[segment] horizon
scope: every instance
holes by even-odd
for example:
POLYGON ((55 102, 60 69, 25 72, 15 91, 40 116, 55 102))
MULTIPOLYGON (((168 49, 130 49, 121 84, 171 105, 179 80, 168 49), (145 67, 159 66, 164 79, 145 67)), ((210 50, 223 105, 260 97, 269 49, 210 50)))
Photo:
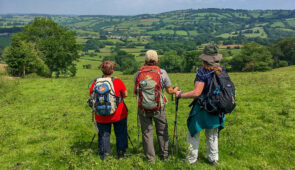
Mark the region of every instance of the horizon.
POLYGON ((200 8, 196 9, 190 8, 186 8, 188 9, 181 9, 166 11, 164 11, 156 13, 143 13, 126 15, 122 15, 106 14, 65 14, 59 13, 61 14, 40 13, 1 13, 0 11, 0 15, 7 15, 22 16, 20 15, 29 16, 43 16, 41 15, 47 16, 45 15, 52 16, 131 16, 148 15, 157 15, 159 14, 172 12, 177 11, 195 10, 210 9, 227 10, 237 10, 254 11, 281 11, 279 10, 288 11, 295 11, 295 9, 242 9, 224 8, 200 8))
POLYGON ((69 0, 61 1, 53 0, 49 1, 41 0, 26 0, 25 2, 22 0, 0 0, 0 15, 7 15, 20 14, 26 15, 33 14, 56 15, 97 15, 120 16, 130 16, 148 14, 158 14, 173 11, 192 9, 194 10, 211 8, 222 9, 247 10, 295 10, 295 0, 286 0, 283 2, 276 0, 160 0, 111 0, 107 1, 97 0, 88 0, 84 2, 76 0, 69 0))

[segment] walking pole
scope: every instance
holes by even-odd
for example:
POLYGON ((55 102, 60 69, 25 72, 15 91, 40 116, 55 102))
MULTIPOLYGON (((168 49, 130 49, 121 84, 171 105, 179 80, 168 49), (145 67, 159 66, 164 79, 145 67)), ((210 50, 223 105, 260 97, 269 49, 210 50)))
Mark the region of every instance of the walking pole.
POLYGON ((174 127, 173 140, 172 147, 174 151, 174 140, 176 137, 176 142, 175 140, 176 146, 175 151, 175 155, 177 155, 178 151, 178 145, 177 140, 178 142, 177 126, 177 117, 178 109, 179 97, 178 99, 176 95, 175 99, 176 97, 175 102, 175 107, 176 105, 175 110, 175 116, 174 127))
POLYGON ((131 144, 133 149, 135 149, 131 139, 128 133, 127 135, 129 140, 131 144))
POLYGON ((97 126, 96 121, 94 119, 95 110, 94 112, 95 109, 94 108, 95 106, 94 105, 95 101, 92 101, 92 121, 96 132, 95 132, 93 137, 92 138, 92 142, 91 140, 90 147, 91 147, 95 138, 96 134, 98 135, 99 131, 98 127, 97 126))
POLYGON ((90 149, 92 145, 96 135, 96 133, 94 133, 94 135, 90 144, 90 149))
POLYGON ((92 112, 92 121, 94 125, 96 132, 96 133, 95 132, 93 137, 92 138, 92 142, 91 140, 90 147, 91 147, 95 138, 96 134, 99 134, 98 133, 99 131, 95 121, 94 120, 94 109, 92 112))
POLYGON ((136 89, 136 98, 137 104, 136 102, 137 108, 137 133, 138 131, 137 136, 137 151, 139 148, 139 141, 140 131, 139 116, 138 100, 138 89, 136 89))

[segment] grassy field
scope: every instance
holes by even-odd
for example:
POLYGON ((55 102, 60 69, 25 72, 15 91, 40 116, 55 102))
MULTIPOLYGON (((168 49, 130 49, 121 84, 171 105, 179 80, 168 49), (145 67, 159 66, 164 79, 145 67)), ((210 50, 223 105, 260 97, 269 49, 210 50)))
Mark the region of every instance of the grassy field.
MULTIPOLYGON (((113 131, 111 138, 111 157, 104 161, 100 161, 97 151, 97 138, 91 148, 89 145, 94 132, 91 120, 91 111, 86 102, 88 98, 88 83, 96 77, 102 74, 97 69, 99 61, 80 59, 77 76, 73 78, 41 78, 33 74, 23 79, 17 79, 8 81, 0 76, 0 169, 120 169, 196 169, 184 161, 187 147, 186 138, 186 120, 190 109, 188 105, 192 100, 180 100, 178 123, 179 139, 179 152, 175 159, 169 158, 168 162, 162 162, 158 159, 155 165, 149 164, 144 158, 142 147, 133 150, 130 144, 125 159, 119 162, 116 157, 115 140, 113 131), (82 69, 83 64, 91 64, 93 69, 82 69)), ((211 167, 206 160, 205 136, 202 131, 201 136, 198 169, 295 169, 295 135, 294 131, 295 127, 295 66, 260 73, 234 73, 230 74, 237 88, 237 108, 232 114, 226 116, 225 128, 221 133, 219 140, 219 147, 220 161, 216 167, 211 167)), ((136 106, 136 98, 132 95, 133 81, 133 76, 116 72, 114 76, 122 78, 127 87, 129 94, 125 101, 129 109, 128 124, 128 131, 133 143, 137 145, 136 106)), ((173 84, 177 83, 185 91, 192 90, 195 74, 169 74, 173 84)), ((170 101, 166 107, 170 138, 170 146, 172 141, 174 114, 174 103, 170 101)), ((155 145, 158 154, 158 145, 155 137, 155 145)))

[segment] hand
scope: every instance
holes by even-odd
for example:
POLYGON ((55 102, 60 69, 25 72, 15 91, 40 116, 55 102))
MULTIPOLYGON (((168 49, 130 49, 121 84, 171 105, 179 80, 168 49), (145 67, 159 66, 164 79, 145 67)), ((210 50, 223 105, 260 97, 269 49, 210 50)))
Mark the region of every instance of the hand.
POLYGON ((174 87, 173 90, 175 94, 177 92, 179 88, 178 87, 174 87))
POLYGON ((176 91, 176 98, 179 98, 179 95, 183 93, 180 91, 176 91))

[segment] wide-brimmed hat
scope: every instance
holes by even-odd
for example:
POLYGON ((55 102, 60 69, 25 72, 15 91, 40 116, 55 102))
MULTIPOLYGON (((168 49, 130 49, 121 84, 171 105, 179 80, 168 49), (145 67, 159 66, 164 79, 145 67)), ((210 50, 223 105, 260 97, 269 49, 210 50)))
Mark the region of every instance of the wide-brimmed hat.
POLYGON ((221 65, 219 64, 222 58, 222 54, 219 54, 218 51, 218 46, 214 44, 210 43, 211 44, 206 45, 203 51, 203 54, 199 56, 208 66, 212 66, 217 67, 221 65))
POLYGON ((145 57, 145 61, 147 61, 147 62, 152 60, 158 62, 159 59, 158 56, 157 52, 153 50, 148 50, 146 53, 145 57))

